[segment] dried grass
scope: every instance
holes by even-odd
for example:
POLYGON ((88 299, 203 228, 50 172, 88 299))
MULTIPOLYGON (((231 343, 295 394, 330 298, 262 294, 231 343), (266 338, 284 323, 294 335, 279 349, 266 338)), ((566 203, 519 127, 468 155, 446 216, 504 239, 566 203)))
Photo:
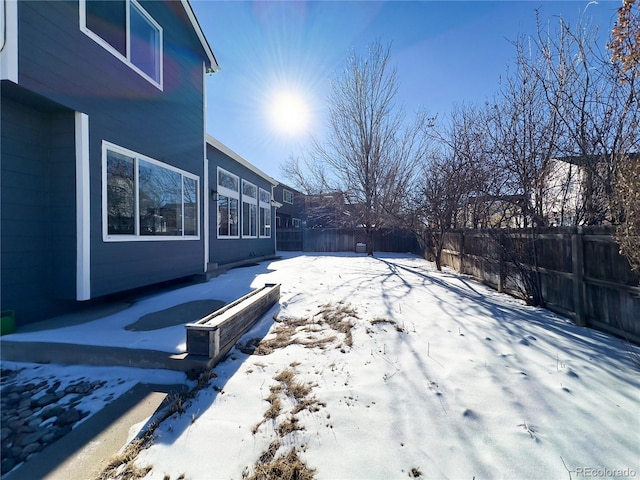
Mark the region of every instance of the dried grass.
POLYGON ((370 321, 371 325, 376 325, 385 323, 390 325, 394 327, 396 331, 401 332, 405 332, 405 329, 397 324, 398 323, 393 320, 382 317, 378 317, 370 321))
POLYGON ((281 403, 279 398, 276 397, 271 400, 271 406, 265 411, 264 416, 265 419, 273 419, 277 418, 280 413, 282 408, 281 403))
POLYGON ((306 398, 297 403, 293 409, 291 413, 296 414, 305 409, 312 413, 319 411, 321 407, 326 407, 326 403, 318 401, 318 400, 315 396, 310 398, 306 398))
POLYGON ((294 447, 287 454, 269 462, 257 463, 254 469, 254 473, 249 476, 243 473, 243 478, 250 480, 313 480, 314 476, 315 470, 310 468, 303 462, 300 459, 294 447))
POLYGON ((312 388, 308 385, 295 380, 295 373, 291 368, 287 368, 274 377, 274 380, 282 382, 286 388, 286 393, 295 399, 300 400, 307 396, 311 392, 312 388))
POLYGON ((281 423, 275 428, 280 437, 283 437, 290 433, 295 431, 304 430, 303 426, 299 425, 299 419, 293 415, 281 423))
POLYGON ((169 417, 175 414, 183 414, 186 409, 186 402, 195 397, 198 392, 208 386, 211 380, 217 376, 212 370, 207 370, 198 374, 196 386, 191 390, 181 393, 172 393, 168 395, 166 401, 169 405, 160 416, 147 427, 146 431, 127 445, 121 453, 111 458, 106 466, 98 476, 96 480, 109 480, 115 478, 122 480, 135 480, 144 478, 153 467, 151 466, 139 467, 135 465, 135 461, 141 451, 150 447, 154 440, 153 435, 158 426, 169 417))
POLYGON ((280 448, 281 444, 279 440, 275 440, 269 445, 268 449, 261 454, 258 460, 258 464, 266 464, 272 462, 278 449, 280 448))
POLYGON ((350 347, 353 345, 352 329, 354 325, 352 319, 358 319, 356 310, 346 304, 341 303, 335 304, 328 303, 319 306, 319 311, 311 317, 273 317, 277 324, 269 338, 262 339, 253 338, 238 347, 243 353, 257 355, 268 355, 277 349, 296 344, 308 348, 319 348, 324 349, 338 340, 335 335, 325 337, 318 337, 325 329, 323 325, 329 326, 333 330, 344 335, 344 344, 350 347))
POLYGON ((151 435, 145 435, 145 437, 136 439, 132 442, 119 454, 113 457, 98 477, 97 480, 106 480, 116 478, 123 480, 136 480, 144 478, 152 469, 152 466, 139 467, 135 465, 135 460, 140 452, 148 447, 151 443, 151 435))

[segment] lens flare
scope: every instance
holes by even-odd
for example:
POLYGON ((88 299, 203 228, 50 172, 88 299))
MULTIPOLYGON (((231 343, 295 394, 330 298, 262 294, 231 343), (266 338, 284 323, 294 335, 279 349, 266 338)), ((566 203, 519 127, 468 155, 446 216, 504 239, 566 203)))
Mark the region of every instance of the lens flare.
POLYGON ((274 128, 280 132, 290 135, 296 135, 304 132, 308 129, 310 115, 308 105, 304 98, 298 92, 292 91, 280 91, 275 94, 270 105, 270 117, 274 128))

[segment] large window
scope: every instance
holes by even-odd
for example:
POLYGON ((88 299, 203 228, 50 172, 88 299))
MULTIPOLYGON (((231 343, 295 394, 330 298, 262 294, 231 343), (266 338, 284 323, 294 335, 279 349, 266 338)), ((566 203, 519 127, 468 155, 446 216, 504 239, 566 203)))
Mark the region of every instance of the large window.
POLYGON ((163 32, 160 26, 141 6, 136 0, 80 0, 80 27, 82 31, 148 80, 158 87, 162 89, 162 59, 163 55, 162 38, 163 32))
POLYGON ((218 167, 217 175, 218 209, 218 237, 225 238, 239 238, 239 177, 218 167))
POLYGON ((105 241, 160 239, 188 239, 198 238, 199 227, 198 202, 198 177, 189 173, 109 143, 103 141, 103 181, 104 237, 105 241))
POLYGON ((257 225, 258 191, 257 186, 244 180, 242 182, 242 236, 248 238, 253 238, 257 237, 257 225))
POLYGON ((263 189, 259 189, 259 205, 260 237, 271 237, 271 196, 269 192, 263 189))

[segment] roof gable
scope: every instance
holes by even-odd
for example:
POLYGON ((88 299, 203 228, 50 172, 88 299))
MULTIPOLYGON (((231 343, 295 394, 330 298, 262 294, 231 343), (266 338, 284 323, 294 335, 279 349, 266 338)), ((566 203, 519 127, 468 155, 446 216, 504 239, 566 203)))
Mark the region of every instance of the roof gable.
POLYGON ((192 8, 189 0, 181 0, 181 3, 202 46, 208 58, 209 62, 208 68, 210 73, 214 73, 220 70, 220 67, 217 61, 209 43, 205 36, 192 8))

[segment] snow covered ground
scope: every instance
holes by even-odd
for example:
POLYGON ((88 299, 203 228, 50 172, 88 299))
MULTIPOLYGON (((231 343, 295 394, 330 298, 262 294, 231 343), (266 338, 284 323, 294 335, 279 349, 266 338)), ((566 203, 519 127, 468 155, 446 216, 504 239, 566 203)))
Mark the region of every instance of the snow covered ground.
MULTIPOLYGON (((216 378, 187 403, 185 414, 168 418, 156 431, 154 445, 140 454, 136 464, 153 466, 148 479, 237 479, 250 475, 293 450, 318 479, 390 479, 410 477, 464 479, 623 478, 640 476, 640 378, 637 360, 640 350, 608 335, 572 325, 571 321, 498 293, 466 277, 449 272, 437 272, 431 263, 410 255, 381 254, 374 258, 351 254, 286 254, 282 260, 234 270, 207 283, 156 296, 99 322, 104 329, 124 327, 142 314, 186 301, 209 298, 228 301, 266 283, 281 283, 281 301, 239 343, 252 346, 264 336, 262 344, 252 355, 233 349, 229 358, 215 368, 216 378)), ((184 330, 180 325, 153 332, 118 331, 110 337, 144 348, 183 350, 184 330)), ((64 331, 66 341, 80 329, 64 331)))

